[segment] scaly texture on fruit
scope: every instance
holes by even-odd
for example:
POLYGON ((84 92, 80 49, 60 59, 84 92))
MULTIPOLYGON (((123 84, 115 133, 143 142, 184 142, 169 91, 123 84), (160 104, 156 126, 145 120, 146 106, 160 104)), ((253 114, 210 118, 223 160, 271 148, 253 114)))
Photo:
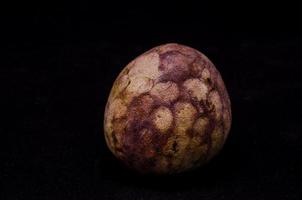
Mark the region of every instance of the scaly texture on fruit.
POLYGON ((104 122, 105 138, 108 146, 113 154, 131 168, 143 173, 177 173, 197 167, 208 161, 219 152, 224 144, 229 132, 231 124, 231 107, 229 97, 220 74, 210 60, 200 52, 192 48, 178 44, 166 44, 154 48, 141 55, 128 64, 119 75, 114 83, 106 106, 104 122))

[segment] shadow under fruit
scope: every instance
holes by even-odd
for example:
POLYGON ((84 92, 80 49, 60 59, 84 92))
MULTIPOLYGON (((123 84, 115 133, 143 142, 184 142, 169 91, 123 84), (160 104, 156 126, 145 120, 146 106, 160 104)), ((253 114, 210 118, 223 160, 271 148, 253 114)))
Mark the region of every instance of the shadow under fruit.
POLYGON ((205 163, 218 153, 225 143, 231 124, 231 107, 229 97, 222 79, 218 71, 210 60, 204 55, 195 49, 175 43, 158 46, 141 55, 132 61, 124 68, 115 81, 111 90, 106 107, 104 121, 105 136, 108 147, 114 155, 129 167, 143 173, 150 173, 165 174, 182 172, 199 166, 205 163))

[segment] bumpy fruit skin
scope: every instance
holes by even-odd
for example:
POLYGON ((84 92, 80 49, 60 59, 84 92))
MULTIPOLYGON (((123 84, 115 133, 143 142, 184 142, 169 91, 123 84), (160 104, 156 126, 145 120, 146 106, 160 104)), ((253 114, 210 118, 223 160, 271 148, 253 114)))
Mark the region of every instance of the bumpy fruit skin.
POLYGON ((229 97, 222 79, 218 71, 207 57, 195 49, 179 44, 166 44, 154 48, 141 55, 128 64, 119 75, 113 85, 105 110, 104 126, 106 142, 113 154, 131 168, 143 173, 154 173, 161 174, 182 172, 202 165, 218 153, 224 144, 229 132, 231 124, 231 107, 229 97))

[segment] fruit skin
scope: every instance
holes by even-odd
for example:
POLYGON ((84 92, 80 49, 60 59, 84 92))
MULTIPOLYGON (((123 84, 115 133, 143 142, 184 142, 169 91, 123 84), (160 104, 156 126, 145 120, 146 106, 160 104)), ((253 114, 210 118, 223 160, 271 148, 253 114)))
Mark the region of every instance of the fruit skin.
POLYGON ((115 81, 111 90, 105 110, 104 127, 106 143, 113 154, 131 168, 143 173, 172 174, 195 168, 205 163, 218 153, 224 144, 229 132, 232 118, 230 100, 223 81, 218 71, 210 60, 200 52, 187 46, 173 43, 155 47, 141 55, 132 61, 124 68, 115 81))

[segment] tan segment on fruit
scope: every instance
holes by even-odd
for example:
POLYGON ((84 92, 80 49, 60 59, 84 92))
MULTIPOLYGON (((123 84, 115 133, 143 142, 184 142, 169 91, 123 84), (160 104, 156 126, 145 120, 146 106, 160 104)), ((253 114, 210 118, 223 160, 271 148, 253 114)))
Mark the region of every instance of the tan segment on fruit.
POLYGON ((187 156, 186 153, 187 146, 188 146, 190 142, 190 138, 189 137, 185 135, 180 135, 182 136, 173 136, 168 139, 167 143, 164 147, 163 150, 163 154, 170 157, 173 168, 177 170, 181 168, 183 160, 187 156))
POLYGON ((200 161, 205 161, 207 151, 207 147, 208 148, 206 144, 202 145, 201 145, 199 141, 194 138, 195 139, 191 139, 186 151, 185 154, 184 158, 182 162, 181 169, 184 170, 188 169, 189 168, 194 167, 194 163, 200 161))
POLYGON ((117 119, 122 117, 125 116, 127 109, 127 108, 121 99, 114 99, 113 102, 110 103, 107 110, 106 109, 107 116, 105 119, 105 130, 109 136, 110 139, 113 129, 113 119, 117 119))
POLYGON ((196 109, 191 103, 187 102, 178 102, 174 105, 175 119, 175 130, 174 130, 176 135, 185 135, 187 130, 192 127, 193 124, 195 120, 195 115, 197 114, 197 110, 196 109))
POLYGON ((161 60, 161 65, 164 71, 164 73, 169 73, 174 72, 175 74, 180 73, 180 72, 185 73, 189 71, 188 64, 192 62, 192 58, 187 57, 184 55, 178 52, 176 52, 170 51, 172 52, 168 52, 164 59, 161 60))
POLYGON ((216 126, 214 130, 211 135, 212 145, 211 144, 210 156, 209 154, 210 158, 211 158, 217 154, 222 147, 224 142, 224 137, 223 130, 221 126, 216 126))
POLYGON ((192 98, 196 98, 198 101, 205 100, 208 92, 208 87, 203 82, 198 79, 194 78, 196 79, 187 79, 183 84, 184 87, 186 91, 190 94, 192 98))
POLYGON ((112 117, 115 118, 120 118, 124 116, 126 114, 127 108, 121 99, 115 99, 109 106, 109 111, 108 109, 109 114, 112 114, 112 117))
POLYGON ((208 146, 207 144, 201 144, 201 141, 199 137, 195 137, 191 139, 190 145, 191 153, 189 154, 193 163, 194 162, 201 160, 205 160, 207 152, 208 146))
POLYGON ((148 92, 153 86, 153 81, 151 79, 142 77, 136 77, 138 78, 133 78, 130 82, 130 83, 127 88, 127 91, 135 96, 137 96, 142 93, 148 92))
POLYGON ((127 124, 125 119, 121 120, 118 120, 118 121, 114 123, 113 130, 112 134, 111 132, 111 137, 116 137, 115 138, 115 147, 117 148, 121 148, 122 146, 122 137, 124 133, 125 135, 125 129, 127 124), (113 135, 114 133, 114 136, 113 135))
POLYGON ((134 79, 139 78, 143 78, 154 79, 158 78, 160 74, 158 69, 159 63, 160 62, 158 53, 154 52, 150 52, 152 53, 142 55, 138 57, 135 61, 134 65, 130 68, 129 75, 131 81, 134 79))
POLYGON ((210 101, 213 106, 214 106, 216 119, 219 120, 222 114, 222 104, 221 99, 217 91, 215 90, 210 93, 208 99, 209 97, 209 103, 210 101))
POLYGON ((123 71, 119 76, 112 88, 111 91, 108 101, 109 102, 113 101, 113 99, 117 98, 118 95, 124 90, 125 90, 128 85, 129 85, 130 81, 130 80, 127 74, 125 74, 125 71, 129 71, 127 70, 123 70, 123 71))
POLYGON ((155 126, 161 133, 165 133, 171 126, 173 119, 172 113, 169 108, 162 106, 161 106, 155 110, 152 116, 153 122, 155 126))
POLYGON ((154 96, 160 100, 166 103, 169 103, 173 101, 178 97, 179 93, 179 91, 176 83, 169 81, 168 82, 158 83, 151 89, 150 93, 153 97, 154 96))
POLYGON ((201 76, 203 77, 201 78, 205 80, 210 79, 211 75, 210 76, 210 72, 206 67, 203 71, 201 76))
POLYGON ((231 126, 231 119, 230 114, 228 110, 225 110, 223 113, 223 118, 225 133, 225 139, 226 139, 230 130, 231 126))
POLYGON ((201 117, 199 118, 198 118, 195 122, 193 126, 193 129, 196 135, 197 133, 199 136, 203 136, 205 133, 208 127, 209 121, 207 118, 201 117))
POLYGON ((181 49, 180 45, 179 45, 175 43, 169 43, 171 44, 162 45, 158 47, 158 50, 160 54, 163 54, 170 51, 180 50, 181 49))

